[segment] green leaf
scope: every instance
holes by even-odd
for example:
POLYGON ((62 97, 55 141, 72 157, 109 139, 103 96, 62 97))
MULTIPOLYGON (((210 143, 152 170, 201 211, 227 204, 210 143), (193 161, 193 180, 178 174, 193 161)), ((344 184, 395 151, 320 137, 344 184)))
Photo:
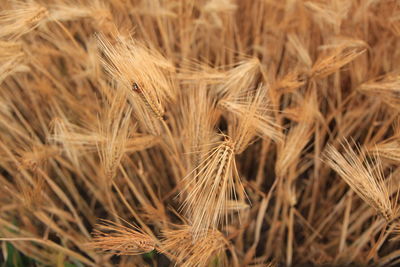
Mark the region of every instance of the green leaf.
POLYGON ((7 257, 6 266, 13 267, 24 267, 20 252, 16 249, 15 248, 12 244, 7 242, 6 246, 7 248, 7 257))
POLYGON ((85 266, 81 263, 77 261, 72 262, 74 263, 68 262, 64 262, 64 267, 83 267, 85 266))
POLYGON ((216 267, 220 266, 220 261, 218 256, 215 256, 211 263, 211 266, 216 267))
POLYGON ((155 253, 155 250, 153 250, 147 253, 143 254, 143 257, 146 259, 153 259, 155 255, 156 251, 155 253))
POLYGON ((3 267, 22 267, 39 266, 35 260, 31 258, 28 257, 22 253, 17 250, 12 244, 12 243, 7 242, 6 244, 7 254, 7 260, 0 266, 3 267))

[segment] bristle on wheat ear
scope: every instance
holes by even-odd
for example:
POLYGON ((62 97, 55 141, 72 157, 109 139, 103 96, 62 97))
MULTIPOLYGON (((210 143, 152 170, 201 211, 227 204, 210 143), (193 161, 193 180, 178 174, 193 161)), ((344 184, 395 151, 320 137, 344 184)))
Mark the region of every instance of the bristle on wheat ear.
POLYGON ((231 139, 225 136, 225 140, 219 144, 216 148, 212 149, 207 157, 185 179, 186 185, 183 191, 187 193, 186 199, 182 207, 186 212, 190 219, 192 224, 195 238, 209 229, 216 229, 221 225, 228 225, 231 209, 231 201, 237 201, 238 193, 243 194, 243 188, 235 163, 234 144, 231 139))
POLYGON ((162 232, 164 237, 160 246, 162 251, 166 251, 176 258, 176 262, 181 266, 191 267, 192 266, 209 266, 214 256, 223 258, 223 253, 227 248, 228 243, 222 233, 216 230, 205 230, 199 235, 195 237, 198 233, 191 226, 185 225, 180 225, 177 229, 173 229, 162 232))
POLYGON ((393 221, 399 216, 398 209, 397 198, 392 202, 390 189, 389 191, 382 169, 381 162, 378 156, 375 155, 374 159, 375 163, 371 163, 367 161, 367 156, 364 150, 357 148, 354 151, 349 142, 344 142, 342 146, 344 150, 344 154, 339 153, 333 146, 328 146, 326 153, 326 161, 356 193, 380 215, 389 222, 393 221))
POLYGON ((87 245, 105 253, 110 253, 118 255, 136 255, 146 253, 153 251, 156 247, 156 241, 151 237, 143 232, 138 228, 130 224, 129 227, 124 226, 108 220, 103 220, 101 223, 96 225, 93 234, 93 241, 87 245))

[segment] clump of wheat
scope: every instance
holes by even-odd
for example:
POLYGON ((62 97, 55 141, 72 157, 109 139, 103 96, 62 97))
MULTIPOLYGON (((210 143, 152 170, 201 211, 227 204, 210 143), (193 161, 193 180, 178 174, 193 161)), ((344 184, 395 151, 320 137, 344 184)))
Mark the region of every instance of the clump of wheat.
POLYGON ((270 266, 272 262, 278 266, 316 265, 397 266, 400 261, 399 239, 400 153, 399 115, 400 9, 398 1, 296 0, 162 0, 74 0, 1 0, 0 9, 0 259, 15 265, 20 257, 25 264, 31 259, 46 266, 168 266, 270 266))

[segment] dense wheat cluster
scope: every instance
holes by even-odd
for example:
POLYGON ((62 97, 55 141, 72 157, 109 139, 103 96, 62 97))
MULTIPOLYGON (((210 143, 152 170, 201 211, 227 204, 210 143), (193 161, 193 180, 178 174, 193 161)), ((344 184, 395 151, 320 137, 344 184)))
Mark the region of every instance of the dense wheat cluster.
POLYGON ((0 260, 8 266, 155 266, 399 266, 400 260, 400 2, 395 0, 31 0, 24 1, 0 0, 0 241, 2 254, 0 260))

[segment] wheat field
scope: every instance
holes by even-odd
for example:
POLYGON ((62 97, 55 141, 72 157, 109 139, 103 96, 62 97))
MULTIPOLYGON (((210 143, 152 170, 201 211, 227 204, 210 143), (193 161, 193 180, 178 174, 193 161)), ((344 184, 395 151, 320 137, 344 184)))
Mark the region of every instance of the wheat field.
POLYGON ((0 224, 1 266, 45 266, 68 267, 97 266, 233 266, 400 266, 400 1, 393 0, 0 0, 0 224))

